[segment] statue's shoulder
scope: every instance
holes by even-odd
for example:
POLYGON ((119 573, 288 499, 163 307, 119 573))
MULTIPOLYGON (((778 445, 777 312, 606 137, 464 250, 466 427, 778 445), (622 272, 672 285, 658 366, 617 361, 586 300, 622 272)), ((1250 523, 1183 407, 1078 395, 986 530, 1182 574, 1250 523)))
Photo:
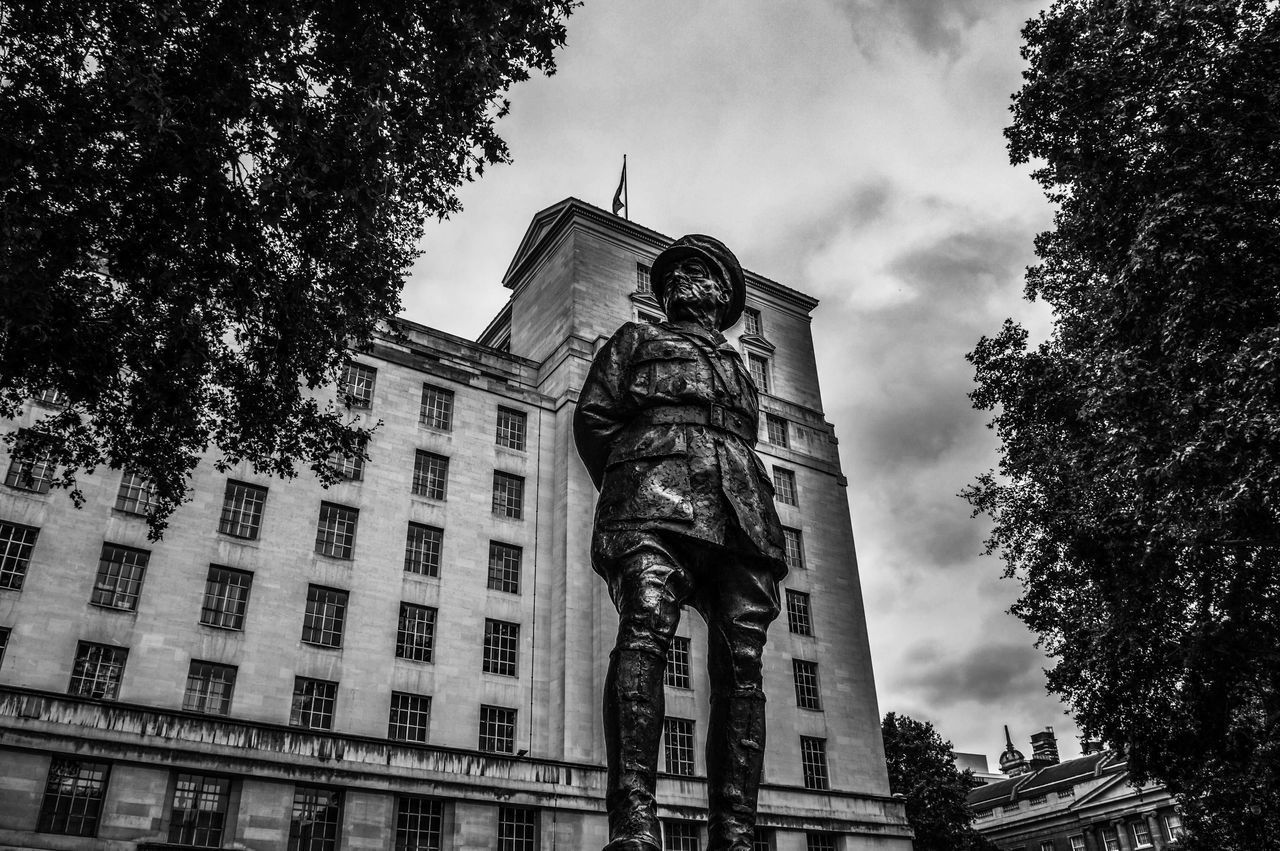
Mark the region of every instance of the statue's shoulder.
POLYGON ((628 321, 618 328, 613 337, 614 341, 628 347, 633 347, 650 340, 665 339, 671 336, 671 332, 658 325, 646 322, 628 321))

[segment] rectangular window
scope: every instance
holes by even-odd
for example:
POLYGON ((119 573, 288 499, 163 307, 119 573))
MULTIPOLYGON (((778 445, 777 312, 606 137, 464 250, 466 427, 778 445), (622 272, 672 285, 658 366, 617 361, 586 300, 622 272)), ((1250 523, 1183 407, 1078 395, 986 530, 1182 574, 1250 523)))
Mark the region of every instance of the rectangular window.
POLYGON ((329 466, 341 480, 357 482, 362 481, 365 461, 363 455, 343 455, 339 453, 330 456, 329 466))
POLYGON ((396 657, 413 661, 430 663, 432 659, 437 609, 403 602, 400 606, 396 650, 396 657))
POLYGON ((291 818, 288 851, 337 851, 339 843, 342 803, 341 791, 315 787, 297 786, 295 792, 291 818))
POLYGON ((107 700, 113 700, 117 698, 128 653, 128 649, 82 641, 78 643, 68 694, 107 700))
POLYGON ((1069 837, 1071 851, 1086 851, 1086 844, 1083 834, 1069 837))
POLYGON ((768 829, 757 826, 753 838, 752 851, 775 851, 775 847, 773 831, 768 829))
POLYGON ((359 513, 358 509, 322 501, 320 509, 315 546, 315 552, 322 555, 344 559, 352 558, 359 513))
POLYGON ((454 402, 454 391, 424 383, 422 387, 422 395, 420 411, 420 423, 430 428, 445 431, 451 431, 454 402))
POLYGON ((699 829, 696 823, 680 821, 664 821, 662 825, 663 841, 663 851, 699 851, 699 829))
POLYGON ((748 307, 743 310, 744 330, 744 334, 762 337, 763 333, 762 319, 761 312, 757 309, 748 307))
POLYGON ((776 466, 773 466, 773 478, 775 489, 775 497, 778 502, 798 507, 798 494, 796 480, 794 471, 776 466))
POLYGON ((447 457, 421 450, 416 450, 411 493, 435 500, 446 500, 449 461, 447 457))
POLYGON ((643 264, 637 263, 636 268, 636 292, 644 294, 652 293, 650 272, 652 267, 643 264))
POLYGON ((38 536, 38 528, 18 524, 0 521, 0 589, 17 591, 21 591, 29 565, 32 552, 38 536))
POLYGON ((788 421, 784 418, 771 414, 765 414, 767 439, 770 444, 784 448, 789 448, 789 442, 788 421))
POLYGON ((1101 831, 1105 851, 1120 851, 1120 845, 1117 831, 1112 828, 1103 828, 1101 831))
POLYGON ((289 725, 306 728, 328 730, 332 729, 338 683, 334 681, 295 677, 289 725))
POLYGON ((1054 851, 1054 843, 1051 841, 1047 841, 1040 843, 1040 851, 1054 851))
POLYGON ((799 530, 783 526, 785 564, 791 570, 805 569, 805 564, 802 534, 799 530))
POLYGON ((258 537, 262 519, 263 509, 267 492, 265 488, 228 479, 219 524, 219 532, 240 538, 253 540, 258 537))
POLYGON ((348 592, 315 585, 309 585, 302 635, 302 642, 328 648, 341 648, 342 637, 348 598, 348 592))
POLYGON ((149 557, 148 551, 111 544, 104 544, 101 553, 98 571, 90 602, 98 606, 135 612, 149 557))
POLYGON ((421 743, 427 743, 431 700, 429 696, 393 691, 391 698, 388 733, 388 738, 395 741, 403 741, 421 743))
POLYGON ((11 629, 7 627, 0 627, 0 667, 2 667, 5 654, 11 633, 11 629))
POLYGON ((438 577, 441 563, 443 529, 411 522, 408 526, 404 571, 430 577, 438 577))
POLYGON ((345 368, 341 384, 342 400, 347 406, 357 409, 369 409, 372 403, 377 371, 373 368, 352 362, 348 362, 345 368))
POLYGON ((518 675, 519 624, 512 623, 486 618, 483 651, 483 672, 513 677, 518 675))
POLYGON ((536 809, 526 807, 502 806, 499 808, 498 827, 498 842, 497 851, 536 851, 538 831, 538 813, 536 809))
POLYGON ((791 633, 807 636, 813 635, 809 594, 788 589, 786 593, 786 600, 788 627, 791 633))
POLYGON ((797 706, 802 709, 821 710, 821 704, 818 674, 818 664, 815 662, 793 659, 793 668, 797 706))
POLYGON ((211 564, 207 577, 200 622, 205 625, 223 629, 242 630, 252 581, 252 573, 211 564))
POLYGON ((37 830, 41 832, 90 837, 96 836, 109 774, 109 764, 55 756, 51 762, 41 806, 37 830))
POLYGON ((491 541, 489 549, 488 568, 488 589, 518 594, 520 590, 520 579, 522 555, 522 547, 491 541))
POLYGON ((747 363, 749 371, 758 391, 762 393, 770 393, 769 362, 767 358, 750 352, 747 357, 747 363))
POLYGON ((497 445, 516 450, 523 451, 526 447, 526 436, 527 416, 524 412, 500 406, 497 410, 497 420, 496 441, 497 445))
POLYGON ((827 790, 829 786, 828 772, 825 746, 826 742, 825 738, 801 736, 801 760, 803 776, 803 784, 806 789, 817 790, 827 790))
POLYGON ((43 494, 49 492, 55 469, 45 453, 36 453, 24 447, 23 441, 19 440, 12 446, 10 463, 5 480, 5 484, 14 488, 43 494))
POLYGON ((674 636, 668 650, 665 677, 665 684, 672 687, 684 689, 691 689, 690 661, 691 641, 686 637, 674 636))
POLYGON ((230 797, 230 781, 226 778, 181 772, 176 779, 172 804, 168 842, 172 844, 202 848, 221 848, 230 797))
POLYGON ((695 749, 694 721, 689 719, 667 717, 664 722, 665 767, 666 773, 683 776, 693 776, 695 771, 694 753, 695 749))
POLYGON ((493 513, 498 516, 517 520, 522 519, 523 508, 524 478, 519 476, 495 470, 493 485, 493 513))
POLYGON ((806 851, 835 851, 835 837, 830 834, 808 832, 806 835, 806 851))
POLYGON ((1175 841, 1184 837, 1184 830, 1180 815, 1176 814, 1168 814, 1163 817, 1163 821, 1167 838, 1171 841, 1175 841))
POLYGON ((1140 818, 1131 824, 1134 840, 1134 844, 1138 847, 1146 847, 1152 845, 1150 832, 1147 823, 1140 818))
POLYGON ((229 714, 237 670, 234 666, 191 660, 184 697, 183 706, 184 710, 225 716, 229 714))
POLYGON ((483 752, 514 753, 515 749, 516 709, 486 705, 482 705, 480 709, 479 738, 479 750, 483 752))
POLYGON ((57 388, 47 388, 40 391, 35 397, 35 401, 42 404, 54 407, 65 407, 67 403, 67 395, 57 388))
POLYGON ((412 796, 399 796, 397 804, 395 851, 440 851, 443 819, 443 806, 441 801, 428 798, 412 796))
POLYGON ((155 486, 138 474, 127 470, 123 475, 118 492, 114 509, 136 515, 145 515, 155 507, 158 501, 158 496, 155 486))

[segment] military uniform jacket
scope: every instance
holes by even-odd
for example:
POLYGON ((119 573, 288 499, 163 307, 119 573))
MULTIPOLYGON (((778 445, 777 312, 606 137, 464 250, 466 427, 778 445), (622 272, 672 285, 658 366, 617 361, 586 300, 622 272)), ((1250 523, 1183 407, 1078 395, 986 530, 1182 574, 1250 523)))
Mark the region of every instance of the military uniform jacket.
POLYGON ((630 532, 664 530, 728 548, 744 556, 770 560, 778 577, 785 574, 782 530, 773 500, 773 486, 754 449, 758 428, 758 393, 737 351, 720 335, 693 323, 628 323, 622 326, 597 354, 581 392, 573 423, 577 448, 599 492, 592 552, 596 567, 621 554, 630 532))

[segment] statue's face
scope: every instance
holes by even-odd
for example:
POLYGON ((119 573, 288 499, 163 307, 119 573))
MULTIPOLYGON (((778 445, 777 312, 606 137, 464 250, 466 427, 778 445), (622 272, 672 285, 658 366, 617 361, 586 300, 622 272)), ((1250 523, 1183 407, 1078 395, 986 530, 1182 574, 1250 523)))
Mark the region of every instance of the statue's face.
POLYGON ((666 312, 671 320, 689 319, 715 325, 730 299, 727 285, 700 259, 695 257, 680 260, 666 275, 664 295, 666 312))

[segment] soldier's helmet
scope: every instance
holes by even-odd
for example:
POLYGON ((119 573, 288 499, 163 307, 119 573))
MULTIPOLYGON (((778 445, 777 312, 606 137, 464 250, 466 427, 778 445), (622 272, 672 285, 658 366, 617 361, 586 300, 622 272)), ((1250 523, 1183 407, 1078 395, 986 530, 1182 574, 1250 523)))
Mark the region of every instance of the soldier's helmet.
POLYGON ((712 237, 700 234, 688 234, 676 240, 657 256, 652 265, 650 277, 653 296, 663 304, 667 272, 680 261, 690 257, 696 257, 702 260, 730 286, 730 300, 720 321, 720 331, 735 325, 742 313, 745 305, 745 281, 742 269, 735 255, 720 241, 712 237))

